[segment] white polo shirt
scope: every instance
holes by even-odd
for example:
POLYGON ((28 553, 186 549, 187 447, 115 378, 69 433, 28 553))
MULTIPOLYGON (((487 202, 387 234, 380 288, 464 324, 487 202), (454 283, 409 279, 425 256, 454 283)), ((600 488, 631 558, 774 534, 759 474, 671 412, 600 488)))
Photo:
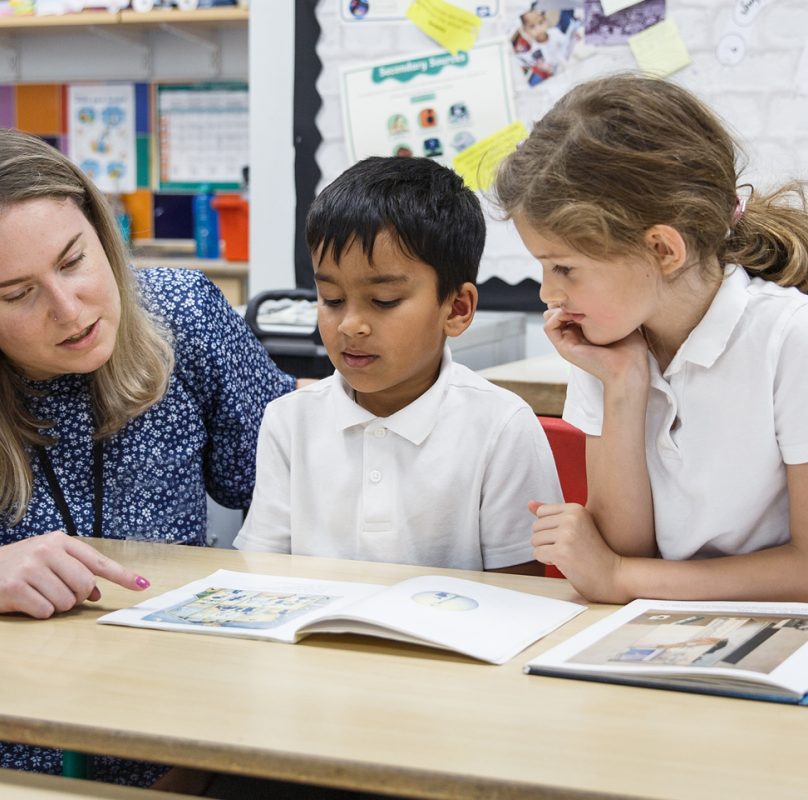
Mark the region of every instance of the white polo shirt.
MULTIPOLYGON (((646 420, 646 453, 653 497, 656 538, 662 557, 675 560, 752 552, 790 541, 785 464, 808 463, 808 297, 795 288, 785 288, 759 278, 751 278, 741 267, 727 266, 722 285, 704 317, 683 344, 662 376, 655 359, 650 356, 651 382, 646 420)), ((601 435, 603 394, 601 381, 573 367, 563 418, 590 435, 601 435)))
POLYGON ((532 560, 531 528, 534 518, 525 508, 531 499, 559 502, 561 492, 551 450, 536 416, 524 401, 453 362, 447 346, 437 382, 414 402, 389 417, 376 417, 353 401, 353 391, 339 373, 269 403, 259 433, 256 486, 250 511, 234 543, 240 549, 479 570, 509 566, 532 560))

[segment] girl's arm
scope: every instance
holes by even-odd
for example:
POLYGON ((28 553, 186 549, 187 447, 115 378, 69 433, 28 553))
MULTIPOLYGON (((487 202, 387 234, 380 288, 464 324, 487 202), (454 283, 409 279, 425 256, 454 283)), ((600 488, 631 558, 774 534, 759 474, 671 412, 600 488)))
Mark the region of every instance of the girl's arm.
POLYGON ((653 558, 619 556, 604 542, 587 510, 566 505, 538 507, 533 539, 537 560, 556 564, 580 593, 592 601, 622 603, 638 597, 659 599, 793 601, 808 602, 808 464, 787 466, 791 541, 787 544, 748 554, 687 561, 671 561, 653 558))
POLYGON ((607 543, 616 553, 635 556, 654 556, 656 552, 652 497, 645 455, 645 421, 650 381, 647 344, 638 332, 608 346, 593 345, 584 336, 579 326, 570 322, 561 309, 552 309, 546 313, 545 333, 561 356, 601 381, 603 388, 604 401, 602 430, 599 437, 587 437, 586 458, 588 493, 587 507, 607 543))
POLYGON ((587 501, 586 507, 609 547, 620 555, 654 557, 657 551, 655 537, 652 496, 645 455, 645 414, 649 388, 636 379, 604 384, 604 413, 601 437, 588 436, 586 441, 587 501))

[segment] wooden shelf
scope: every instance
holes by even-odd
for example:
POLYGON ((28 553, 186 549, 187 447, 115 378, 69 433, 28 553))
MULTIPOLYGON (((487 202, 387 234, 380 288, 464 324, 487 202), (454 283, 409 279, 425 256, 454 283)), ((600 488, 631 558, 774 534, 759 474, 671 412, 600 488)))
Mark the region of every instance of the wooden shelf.
POLYGON ((30 29, 35 28, 40 29, 84 26, 111 25, 120 24, 120 14, 105 12, 81 12, 76 14, 39 16, 33 15, 9 16, 0 16, 0 29, 30 29))
POLYGON ((124 24, 148 25, 153 24, 201 24, 246 23, 249 18, 249 12, 247 8, 233 7, 215 7, 188 11, 181 11, 177 9, 161 9, 143 13, 127 10, 120 12, 120 21, 124 24))
POLYGON ((194 256, 187 257, 178 255, 168 256, 135 256, 130 259, 137 268, 152 267, 163 267, 197 269, 209 275, 225 275, 237 277, 246 277, 249 273, 249 262, 228 261, 223 259, 201 259, 194 256))
POLYGON ((171 240, 141 239, 132 241, 132 253, 131 262, 136 268, 163 267, 197 269, 205 273, 222 291, 232 306, 237 307, 245 305, 248 300, 249 262, 228 261, 224 259, 200 259, 196 257, 194 241, 185 239, 171 240))
POLYGON ((73 14, 40 16, 30 15, 0 17, 0 29, 56 29, 81 26, 117 25, 140 26, 144 27, 168 24, 217 25, 232 23, 241 24, 247 23, 249 18, 249 9, 237 7, 216 7, 186 11, 174 9, 160 9, 142 13, 129 10, 115 13, 105 12, 82 12, 73 14))

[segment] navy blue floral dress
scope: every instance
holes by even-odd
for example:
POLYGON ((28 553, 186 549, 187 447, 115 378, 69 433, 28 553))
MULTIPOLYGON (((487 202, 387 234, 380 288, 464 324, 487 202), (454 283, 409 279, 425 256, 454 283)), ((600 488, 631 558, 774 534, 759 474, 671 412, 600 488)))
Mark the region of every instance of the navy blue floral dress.
MULTIPOLYGON (((181 269, 153 269, 137 272, 144 303, 173 333, 176 365, 164 398, 103 443, 103 537, 132 538, 204 546, 206 534, 206 493, 225 506, 244 509, 250 503, 255 477, 255 453, 258 430, 266 403, 295 388, 295 379, 279 370, 221 293, 202 273, 181 269)), ((46 450, 80 536, 92 534, 94 514, 92 434, 93 428, 88 375, 63 375, 48 381, 29 381, 38 396, 31 396, 27 405, 37 418, 54 420, 55 426, 45 431, 59 440, 46 450)), ((0 545, 66 527, 37 460, 32 454, 33 492, 27 515, 15 526, 0 522, 0 545)), ((61 751, 0 742, 0 767, 32 770, 56 774, 62 772, 61 751)), ((165 770, 163 766, 98 757, 95 761, 95 778, 117 783, 149 785, 165 770)))

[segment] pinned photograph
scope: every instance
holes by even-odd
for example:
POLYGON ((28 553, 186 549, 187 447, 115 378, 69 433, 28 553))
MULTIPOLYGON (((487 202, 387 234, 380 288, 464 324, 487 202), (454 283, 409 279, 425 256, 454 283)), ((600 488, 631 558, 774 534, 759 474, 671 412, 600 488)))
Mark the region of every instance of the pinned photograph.
MULTIPOLYGON (((583 38, 583 14, 581 9, 572 7, 561 9, 556 7, 557 3, 550 0, 536 0, 518 16, 518 26, 510 38, 513 51, 529 86, 536 86, 564 69, 575 47, 583 38)), ((574 0, 570 0, 570 5, 574 5, 574 0)))
POLYGON ((630 37, 664 20, 666 16, 666 0, 645 0, 608 16, 604 11, 600 0, 584 0, 585 20, 584 34, 588 45, 608 45, 625 44, 630 37))

